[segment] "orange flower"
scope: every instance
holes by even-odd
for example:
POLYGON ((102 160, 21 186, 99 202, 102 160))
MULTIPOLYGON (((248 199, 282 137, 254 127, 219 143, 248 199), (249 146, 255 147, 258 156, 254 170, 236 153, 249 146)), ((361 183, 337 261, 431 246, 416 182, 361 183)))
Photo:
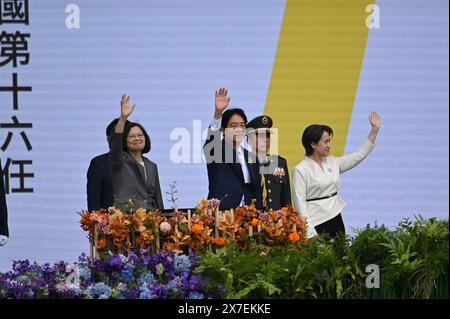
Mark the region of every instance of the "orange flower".
POLYGON ((91 216, 89 212, 82 212, 80 221, 82 229, 88 232, 93 224, 93 223, 91 220, 91 216))
POLYGON ((212 239, 213 243, 220 247, 225 245, 226 243, 225 239, 221 237, 216 237, 212 239))
POLYGON ((194 224, 192 227, 191 232, 195 234, 199 234, 202 230, 202 227, 198 224, 194 224))
POLYGON ((253 220, 252 218, 251 225, 252 227, 256 227, 258 225, 259 221, 255 218, 253 220))
POLYGON ((97 249, 101 249, 105 248, 107 244, 107 240, 105 239, 101 239, 97 241, 96 247, 97 249))
POLYGON ((120 239, 116 238, 113 240, 113 244, 117 247, 119 248, 120 246, 121 248, 122 242, 120 239))
POLYGON ((138 245, 142 245, 143 244, 148 245, 154 238, 153 234, 146 229, 145 230, 141 232, 139 236, 137 237, 136 242, 138 245))
POLYGON ((297 232, 293 232, 289 234, 289 240, 293 243, 299 241, 300 237, 298 233, 297 232))
POLYGON ((289 208, 287 207, 283 207, 281 210, 285 212, 288 212, 289 210, 289 208))

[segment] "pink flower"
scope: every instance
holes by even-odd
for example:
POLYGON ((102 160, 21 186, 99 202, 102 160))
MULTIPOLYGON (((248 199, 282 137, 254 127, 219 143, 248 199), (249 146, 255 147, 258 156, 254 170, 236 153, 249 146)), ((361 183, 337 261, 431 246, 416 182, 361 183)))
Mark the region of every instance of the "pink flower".
POLYGON ((219 206, 220 202, 221 201, 215 198, 211 198, 213 199, 208 200, 207 208, 210 209, 214 209, 219 206))
POLYGON ((160 224, 160 231, 163 233, 167 233, 171 230, 171 226, 167 221, 166 223, 165 221, 160 224))
POLYGON ((270 218, 270 214, 266 212, 265 212, 260 215, 260 219, 262 222, 267 224, 268 222, 269 224, 270 218))
POLYGON ((191 218, 192 223, 201 223, 199 216, 197 214, 193 214, 191 218))
POLYGON ((102 234, 106 233, 108 225, 108 220, 102 220, 102 221, 98 223, 97 229, 98 233, 102 234))
POLYGON ((276 176, 281 176, 279 177, 285 176, 285 172, 283 168, 277 167, 275 170, 273 175, 276 176))
POLYGON ((179 219, 183 217, 183 213, 181 211, 175 210, 171 213, 171 214, 174 219, 179 219))

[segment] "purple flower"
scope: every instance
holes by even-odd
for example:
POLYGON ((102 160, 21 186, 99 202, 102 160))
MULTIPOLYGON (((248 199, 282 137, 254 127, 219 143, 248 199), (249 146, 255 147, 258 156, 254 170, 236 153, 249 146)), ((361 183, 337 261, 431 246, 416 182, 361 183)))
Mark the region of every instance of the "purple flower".
POLYGON ((139 299, 154 299, 155 297, 148 288, 145 288, 140 292, 139 299))
POLYGON ((187 295, 187 299, 204 299, 204 295, 200 293, 196 292, 190 292, 188 296, 187 295))
POLYGON ((29 261, 27 260, 23 260, 25 261, 13 261, 13 271, 17 274, 26 272, 30 270, 31 270, 29 261))
POLYGON ((150 287, 150 289, 153 295, 155 295, 155 298, 160 299, 166 299, 168 298, 168 294, 166 289, 163 285, 157 284, 152 284, 150 287))
POLYGON ((141 274, 138 280, 139 287, 140 286, 146 286, 149 284, 153 283, 156 280, 151 272, 146 272, 148 273, 141 274))
POLYGON ((175 255, 174 258, 174 269, 175 273, 179 274, 183 272, 187 272, 190 271, 191 266, 191 262, 188 256, 184 255, 175 255))
POLYGON ((86 264, 90 261, 89 260, 86 254, 87 253, 82 253, 79 257, 78 259, 79 263, 86 264))
POLYGON ((201 257, 197 255, 193 252, 192 251, 189 255, 189 259, 191 263, 192 269, 196 267, 199 263, 201 259, 201 257))
POLYGON ((93 298, 104 299, 108 299, 111 295, 112 292, 111 287, 107 286, 105 283, 101 282, 96 284, 89 289, 89 295, 93 298))
POLYGON ((202 277, 199 275, 195 275, 189 276, 189 272, 184 272, 182 275, 181 280, 183 288, 184 289, 189 291, 193 291, 200 290, 202 283, 202 277))
MULTIPOLYGON (((31 264, 28 260, 13 262, 13 269, 5 273, 0 273, 0 298, 13 298, 17 299, 32 298, 62 298, 71 299, 85 297, 104 299, 111 298, 113 287, 119 293, 116 298, 126 298, 130 299, 143 298, 202 298, 206 296, 202 290, 202 286, 209 286, 200 275, 192 275, 191 271, 196 267, 200 258, 193 253, 188 256, 184 255, 176 256, 168 251, 157 254, 149 254, 149 250, 141 250, 138 254, 131 252, 128 258, 115 253, 104 259, 97 259, 93 261, 85 254, 81 254, 74 266, 79 268, 79 281, 67 285, 67 280, 72 273, 68 263, 61 261, 51 265, 47 263, 40 265, 35 262, 31 264)), ((217 292, 213 292, 206 297, 217 296, 222 297, 224 293, 219 286, 217 292)))
POLYGON ((59 271, 61 273, 65 273, 66 271, 67 265, 64 261, 60 261, 57 265, 56 263, 54 269, 59 271))
POLYGON ((127 265, 123 268, 123 269, 120 274, 120 278, 123 282, 127 283, 131 283, 132 282, 134 278, 133 269, 131 266, 127 265))
POLYGON ((121 271, 123 266, 122 261, 119 255, 115 254, 110 256, 108 261, 107 266, 109 267, 110 271, 115 271, 119 272, 121 271))
POLYGON ((90 266, 92 271, 95 272, 101 272, 105 271, 105 264, 103 260, 99 259, 95 259, 94 261, 89 263, 89 267, 90 266))
POLYGON ((128 299, 139 299, 140 293, 140 292, 138 288, 129 288, 124 292, 124 296, 128 299))
POLYGON ((140 249, 139 254, 139 256, 135 253, 132 251, 130 251, 129 258, 130 263, 134 265, 142 266, 146 266, 150 264, 151 258, 152 257, 148 256, 149 249, 143 250, 145 249, 140 249))
POLYGON ((192 275, 189 282, 189 289, 192 291, 200 290, 202 282, 202 277, 199 275, 192 275))
POLYGON ((223 298, 224 294, 225 296, 226 291, 225 286, 224 288, 223 284, 220 284, 216 286, 217 290, 217 291, 210 296, 211 298, 216 299, 223 298))
POLYGON ((173 254, 169 252, 163 252, 163 253, 151 255, 149 266, 149 268, 152 272, 156 272, 156 268, 158 264, 162 264, 163 267, 166 273, 170 273, 169 274, 174 272, 174 261, 173 254))

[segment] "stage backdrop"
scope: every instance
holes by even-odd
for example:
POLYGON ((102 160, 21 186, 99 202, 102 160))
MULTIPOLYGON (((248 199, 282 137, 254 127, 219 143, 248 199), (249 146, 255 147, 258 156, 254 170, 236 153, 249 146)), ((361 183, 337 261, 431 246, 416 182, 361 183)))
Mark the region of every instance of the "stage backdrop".
POLYGON ((279 131, 279 153, 288 159, 291 170, 305 156, 299 140, 303 129, 312 122, 328 124, 334 128, 333 153, 339 155, 357 150, 370 131, 368 116, 373 109, 381 115, 382 125, 375 149, 361 165, 341 177, 340 194, 347 203, 343 217, 348 231, 376 221, 391 227, 403 218, 419 214, 447 219, 449 190, 448 102, 448 0, 341 0, 246 0, 213 1, 209 0, 75 0, 71 1, 33 0, 0 0, 0 154, 8 195, 10 242, 0 249, 0 271, 9 268, 12 260, 25 259, 47 262, 63 259, 71 261, 88 248, 86 236, 79 226, 77 213, 86 208, 86 173, 91 158, 108 151, 104 127, 120 113, 120 96, 126 92, 138 106, 130 119, 144 124, 153 139, 149 158, 158 164, 163 193, 170 190, 169 184, 176 182, 180 207, 191 207, 207 195, 207 168, 201 156, 202 136, 213 115, 214 90, 226 85, 232 98, 231 106, 244 108, 249 118, 264 114, 272 116, 279 131))

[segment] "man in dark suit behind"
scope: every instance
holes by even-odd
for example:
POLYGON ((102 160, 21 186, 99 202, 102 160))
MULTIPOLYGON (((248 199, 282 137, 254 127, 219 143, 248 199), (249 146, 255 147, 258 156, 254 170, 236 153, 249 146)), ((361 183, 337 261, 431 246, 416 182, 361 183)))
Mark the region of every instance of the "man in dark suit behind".
POLYGON ((7 243, 9 235, 8 223, 7 214, 8 216, 7 208, 5 190, 1 160, 0 162, 0 246, 4 246, 7 243))
POLYGON ((244 139, 246 132, 246 125, 247 119, 242 109, 230 109, 224 112, 230 101, 230 97, 227 96, 227 90, 223 88, 216 92, 215 103, 215 112, 213 121, 208 130, 208 137, 203 149, 207 164, 209 187, 208 199, 215 198, 221 200, 219 208, 222 210, 235 208, 241 206, 251 204, 253 200, 258 208, 262 207, 261 193, 261 187, 259 173, 259 165, 257 162, 256 156, 252 156, 241 144, 244 139), (225 137, 221 141, 221 132, 225 137))
MULTIPOLYGON (((102 208, 108 209, 107 208, 113 205, 113 198, 112 179, 111 166, 109 158, 109 151, 92 159, 87 172, 87 196, 88 210, 90 211, 102 208)), ((106 131, 107 139, 110 135, 113 132, 119 120, 117 117, 107 126, 106 131)))

